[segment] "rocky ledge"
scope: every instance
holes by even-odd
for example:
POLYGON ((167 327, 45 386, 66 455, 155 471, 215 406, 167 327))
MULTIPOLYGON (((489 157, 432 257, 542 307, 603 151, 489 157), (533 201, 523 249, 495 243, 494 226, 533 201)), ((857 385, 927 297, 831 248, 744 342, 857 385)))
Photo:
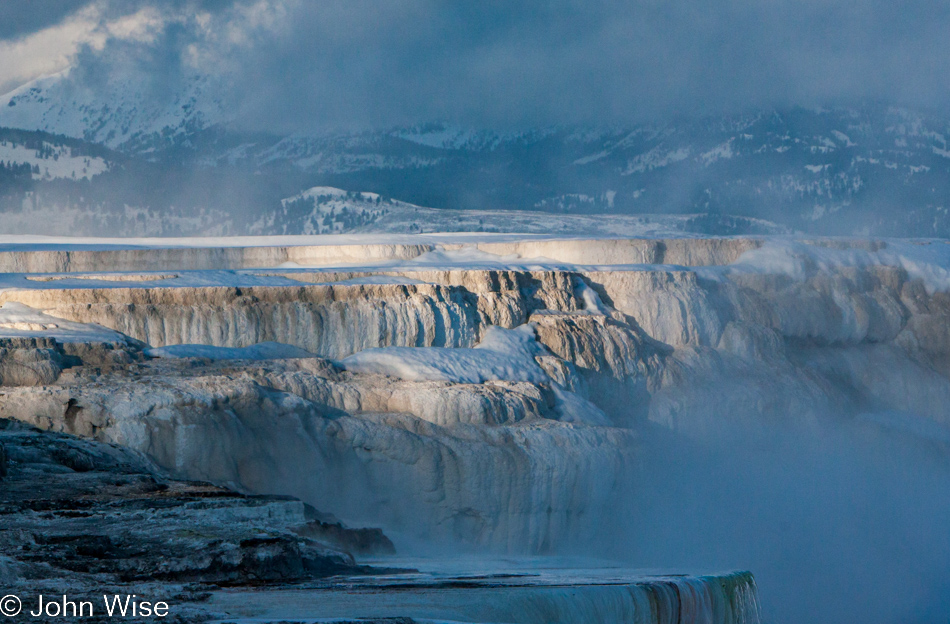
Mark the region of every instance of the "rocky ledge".
POLYGON ((45 432, 15 421, 0 419, 0 580, 7 592, 21 596, 25 606, 35 606, 36 596, 69 594, 71 601, 93 595, 101 603, 101 594, 138 594, 171 604, 170 621, 195 622, 211 616, 196 604, 208 588, 286 583, 341 574, 353 575, 376 570, 356 564, 351 552, 392 552, 392 543, 377 529, 349 529, 298 500, 287 497, 248 496, 213 485, 167 479, 142 455, 128 449, 58 433, 45 432))

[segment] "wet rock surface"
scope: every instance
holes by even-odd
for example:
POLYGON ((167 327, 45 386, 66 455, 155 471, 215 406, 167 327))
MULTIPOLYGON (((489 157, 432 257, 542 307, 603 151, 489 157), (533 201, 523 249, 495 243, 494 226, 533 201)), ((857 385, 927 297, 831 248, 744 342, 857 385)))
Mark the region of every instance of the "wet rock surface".
POLYGON ((168 479, 146 457, 134 451, 65 434, 42 431, 18 422, 0 419, 0 578, 8 593, 20 594, 26 604, 40 595, 69 594, 71 601, 90 595, 101 608, 101 593, 135 594, 169 602, 173 621, 199 621, 207 615, 199 605, 189 604, 209 588, 272 585, 343 574, 359 574, 372 570, 355 562, 350 552, 369 553, 392 552, 392 543, 377 529, 350 530, 299 501, 288 497, 248 496, 205 483, 168 479))
MULTIPOLYGON (((950 399, 947 282, 939 244, 912 245, 896 241, 780 241, 738 239, 489 241, 464 251, 476 266, 391 263, 375 267, 327 266, 341 249, 281 251, 163 252, 102 255, 99 260, 177 272, 155 280, 106 281, 98 274, 70 282, 67 274, 0 291, 3 307, 23 306, 14 323, 40 323, 73 332, 71 339, 0 343, 0 416, 137 450, 177 478, 207 481, 239 491, 293 495, 352 524, 376 526, 410 541, 445 541, 508 552, 546 552, 587 537, 609 518, 609 505, 624 494, 619 476, 636 473, 644 436, 658 430, 700 439, 743 417, 761 424, 852 419, 869 410, 908 410, 945 427, 950 399), (208 357, 150 358, 147 346, 194 345, 253 350, 260 341, 277 341, 314 357, 224 359, 207 350, 208 357), (509 329, 532 335, 527 359, 475 374, 487 336, 509 329), (917 248, 936 254, 937 264, 914 260, 917 248), (278 266, 297 257, 323 269, 278 266), (82 328, 97 328, 97 340, 74 338, 82 328)), ((388 254, 391 261, 459 251, 461 245, 447 244, 429 249, 365 249, 368 258, 388 254)), ((335 535, 331 518, 314 536, 335 535)), ((345 543, 349 551, 362 552, 362 538, 345 543)))

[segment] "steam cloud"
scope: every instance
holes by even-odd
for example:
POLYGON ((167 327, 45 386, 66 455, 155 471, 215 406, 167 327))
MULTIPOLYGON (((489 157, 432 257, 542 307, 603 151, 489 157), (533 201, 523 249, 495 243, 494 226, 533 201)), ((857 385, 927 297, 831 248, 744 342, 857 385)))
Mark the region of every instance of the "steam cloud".
POLYGON ((645 473, 638 480, 616 542, 626 548, 628 560, 638 566, 689 571, 733 569, 754 569, 767 623, 792 624, 807 622, 837 624, 906 624, 943 621, 950 609, 950 467, 946 461, 947 441, 926 440, 879 424, 875 418, 866 416, 845 424, 831 414, 823 427, 772 424, 760 430, 724 423, 717 437, 696 442, 660 436, 649 443, 650 450, 644 459, 645 473))
MULTIPOLYGON (((707 115, 765 106, 837 104, 873 98, 918 107, 945 107, 950 97, 943 85, 950 66, 950 5, 927 0, 901 3, 815 0, 764 2, 736 0, 713 4, 691 0, 676 2, 575 1, 450 3, 433 0, 394 0, 383 3, 370 0, 261 0, 237 2, 93 2, 106 42, 81 45, 74 59, 78 81, 114 80, 127 75, 148 75, 165 91, 193 70, 228 75, 221 96, 241 112, 240 123, 251 130, 311 131, 344 127, 374 127, 441 119, 479 127, 538 126, 552 123, 623 124, 673 115, 707 115), (108 27, 124 16, 149 21, 150 27, 132 37, 126 28, 108 27)), ((43 21, 31 5, 5 5, 0 37, 23 38, 40 31, 79 3, 52 3, 43 21)))

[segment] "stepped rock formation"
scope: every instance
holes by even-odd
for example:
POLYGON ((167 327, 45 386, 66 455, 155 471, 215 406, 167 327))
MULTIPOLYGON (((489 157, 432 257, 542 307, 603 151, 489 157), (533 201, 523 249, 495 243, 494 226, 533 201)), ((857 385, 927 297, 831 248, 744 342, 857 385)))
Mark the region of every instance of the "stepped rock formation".
POLYGON ((596 240, 485 240, 378 244, 366 248, 367 267, 340 267, 361 254, 356 244, 284 247, 4 251, 0 265, 12 272, 0 294, 0 326, 7 337, 0 347, 0 416, 139 450, 177 477, 209 481, 248 492, 292 495, 355 524, 382 526, 399 544, 452 543, 504 552, 552 552, 591 541, 609 523, 616 500, 635 485, 643 431, 661 428, 699 439, 731 421, 815 423, 875 410, 908 411, 947 427, 950 395, 950 297, 942 242, 745 239, 596 240), (223 359, 206 347, 251 348, 262 342, 285 343, 314 356, 279 359, 223 359), (35 320, 3 321, 2 311, 34 310, 35 320), (85 339, 77 327, 98 327, 85 339), (164 346, 205 345, 167 352, 164 346), (289 260, 311 268, 280 267, 289 260), (103 270, 159 273, 87 273, 103 270))

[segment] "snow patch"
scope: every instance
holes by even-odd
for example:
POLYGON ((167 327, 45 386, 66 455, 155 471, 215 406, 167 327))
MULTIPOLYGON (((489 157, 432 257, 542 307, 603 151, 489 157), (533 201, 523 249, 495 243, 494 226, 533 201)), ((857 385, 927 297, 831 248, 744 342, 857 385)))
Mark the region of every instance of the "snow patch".
POLYGON ((592 314, 605 315, 609 315, 609 310, 600 297, 592 288, 585 283, 581 282, 579 293, 584 303, 584 310, 592 314))
POLYGON ((668 150, 662 146, 658 146, 647 152, 637 156, 628 162, 626 169, 621 172, 623 176, 650 171, 665 167, 671 164, 685 160, 690 156, 690 148, 680 148, 672 151, 668 150))
POLYGON ((495 381, 524 382, 547 385, 554 392, 555 402, 554 409, 560 421, 598 426, 610 426, 610 420, 603 411, 586 399, 562 387, 543 370, 536 361, 536 356, 549 355, 545 347, 537 342, 532 325, 523 325, 510 330, 495 326, 488 327, 481 342, 472 348, 406 347, 389 347, 368 349, 343 359, 340 363, 348 371, 369 374, 380 374, 410 381, 441 381, 454 383, 479 384, 495 381))
POLYGON ((200 74, 193 74, 184 80, 184 87, 181 91, 155 96, 150 76, 125 74, 119 79, 110 80, 96 89, 88 88, 71 79, 69 69, 62 72, 34 80, 0 97, 0 126, 49 132, 104 144, 112 148, 144 147, 147 142, 159 137, 164 141, 213 124, 226 121, 229 117, 218 94, 221 78, 200 74))
POLYGON ((732 148, 732 144, 734 139, 730 138, 727 142, 721 144, 709 151, 704 153, 700 157, 700 159, 706 167, 721 159, 729 159, 734 158, 735 154, 732 148))
POLYGON ((833 130, 832 133, 840 142, 844 143, 845 147, 855 147, 856 143, 852 142, 849 136, 838 130, 833 130))
POLYGON ((493 325, 488 328, 481 342, 473 348, 405 347, 388 347, 367 349, 342 360, 341 364, 349 371, 380 374, 412 381, 444 381, 458 383, 480 384, 489 381, 517 381, 541 383, 551 380, 534 360, 534 355, 544 355, 544 348, 536 342, 533 328, 529 325, 523 325, 510 331, 493 325))
POLYGON ((834 273, 849 267, 887 266, 903 268, 911 279, 920 279, 929 295, 938 292, 950 292, 950 243, 942 240, 922 241, 892 240, 882 241, 880 249, 873 251, 854 247, 841 249, 830 246, 820 246, 792 240, 777 239, 767 239, 761 247, 743 253, 734 263, 720 267, 702 267, 694 270, 706 278, 717 279, 725 273, 760 273, 785 275, 799 282, 818 272, 834 273))
POLYGON ((350 285, 416 285, 425 283, 424 281, 402 276, 378 275, 369 276, 344 280, 333 282, 333 284, 350 285))
POLYGON ((295 196, 281 200, 282 205, 298 200, 305 199, 326 197, 331 198, 344 198, 353 197, 361 200, 370 201, 375 201, 380 198, 379 194, 366 192, 350 192, 339 188, 323 186, 318 186, 307 189, 295 196))
POLYGON ((573 163, 575 165, 584 165, 592 163, 602 159, 609 155, 609 151, 601 151, 601 152, 587 156, 576 159, 573 163))
POLYGON ((53 338, 61 342, 101 342, 126 343, 126 337, 122 334, 95 324, 76 323, 48 315, 41 311, 16 302, 8 302, 0 306, 0 338, 40 337, 53 338))
POLYGON ((11 164, 29 165, 33 168, 32 179, 54 179, 58 178, 81 179, 89 179, 109 170, 110 166, 105 160, 99 157, 83 156, 74 156, 69 147, 43 142, 41 150, 33 149, 4 140, 0 145, 0 162, 11 164))

